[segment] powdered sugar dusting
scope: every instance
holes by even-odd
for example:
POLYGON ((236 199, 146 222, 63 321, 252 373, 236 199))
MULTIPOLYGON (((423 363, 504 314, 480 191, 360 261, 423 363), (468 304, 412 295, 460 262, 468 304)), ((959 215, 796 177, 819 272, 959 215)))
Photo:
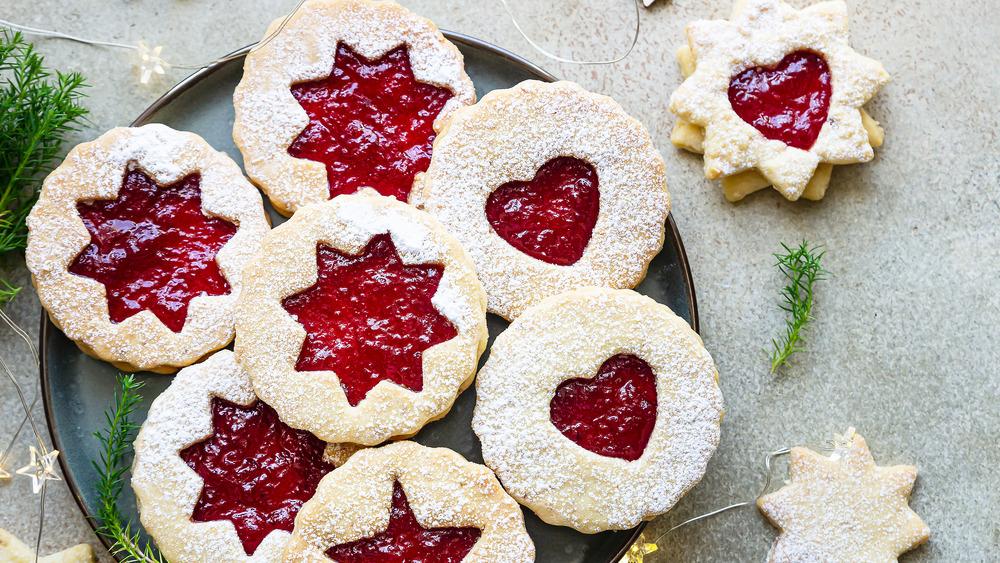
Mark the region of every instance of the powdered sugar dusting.
POLYGON ((629 290, 587 288, 548 298, 523 313, 495 340, 487 363, 477 376, 477 404, 472 427, 481 440, 484 460, 497 474, 510 494, 548 523, 573 527, 587 534, 610 529, 627 529, 670 509, 701 478, 719 440, 722 400, 714 364, 697 335, 665 306, 629 290), (656 378, 657 409, 655 426, 642 456, 634 462, 602 456, 584 449, 562 434, 550 420, 550 402, 558 385, 569 378, 592 378, 607 358, 620 353, 634 354, 649 364, 656 378))
MULTIPOLYGON (((454 111, 475 101, 474 87, 465 72, 462 55, 429 20, 411 13, 391 0, 308 0, 293 16, 279 35, 247 56, 243 77, 234 95, 236 114, 233 138, 243 154, 248 175, 266 191, 276 209, 287 215, 304 205, 329 200, 329 185, 323 163, 289 157, 287 149, 308 124, 308 116, 289 91, 292 84, 328 77, 334 62, 338 43, 343 42, 366 59, 376 59, 402 44, 407 45, 411 67, 417 81, 449 89, 453 95, 436 118, 434 125, 437 131, 454 111)), ((280 23, 280 19, 272 23, 265 35, 270 35, 280 23)))
POLYGON ((474 378, 477 361, 486 344, 485 295, 471 262, 457 241, 434 218, 396 199, 380 196, 373 190, 364 190, 358 194, 343 196, 302 208, 287 222, 268 234, 261 251, 247 268, 247 281, 241 297, 235 350, 240 363, 250 372, 256 391, 291 427, 309 430, 327 442, 349 442, 373 445, 392 437, 405 437, 415 433, 427 422, 445 415, 459 392, 474 378), (312 286, 317 280, 316 245, 320 242, 348 254, 358 254, 375 234, 390 233, 405 264, 434 263, 444 265, 444 273, 431 304, 455 325, 458 335, 423 352, 423 389, 416 393, 386 380, 377 384, 357 406, 351 407, 336 374, 330 371, 296 372, 295 365, 307 332, 281 307, 282 299, 312 286))
POLYGON ((778 491, 761 497, 757 503, 763 513, 782 530, 771 550, 768 561, 776 563, 789 563, 803 561, 822 561, 828 563, 847 563, 855 561, 894 561, 903 553, 927 541, 931 530, 907 504, 918 470, 911 466, 877 467, 864 440, 856 433, 845 445, 828 458, 805 448, 794 448, 791 453, 791 482, 778 491))
POLYGON ((859 110, 890 78, 880 63, 860 55, 848 45, 848 23, 845 3, 841 1, 823 2, 798 11, 779 0, 746 0, 741 10, 737 9, 732 20, 695 21, 688 26, 688 41, 697 65, 695 71, 671 97, 670 110, 685 121, 705 128, 704 152, 706 177, 712 179, 756 168, 788 199, 795 200, 801 196, 819 163, 845 164, 872 160, 873 150, 859 110), (787 55, 799 50, 808 50, 822 55, 831 72, 833 89, 827 118, 814 145, 807 151, 791 147, 780 141, 767 139, 735 113, 727 97, 731 77, 754 66, 773 67, 787 55))
POLYGON ((224 154, 216 151, 196 135, 156 124, 135 128, 115 128, 91 143, 84 143, 73 149, 62 164, 45 179, 41 195, 28 218, 29 235, 26 262, 40 299, 55 324, 84 351, 128 371, 149 370, 170 373, 229 343, 234 336, 235 303, 242 286, 242 267, 258 249, 269 226, 258 191, 243 177, 239 167, 224 154), (237 233, 217 252, 216 260, 232 291, 229 295, 195 297, 190 303, 183 331, 174 334, 151 312, 145 310, 117 324, 111 323, 104 286, 95 280, 70 274, 67 268, 91 240, 76 208, 77 202, 116 199, 127 169, 134 166, 144 171, 157 183, 165 186, 195 172, 201 175, 202 210, 208 216, 219 217, 238 225, 237 233))
POLYGON ((483 533, 462 563, 529 563, 534 561, 535 549, 526 531, 520 508, 504 491, 494 475, 485 467, 468 462, 455 452, 442 448, 429 448, 406 441, 360 452, 321 481, 315 496, 302 507, 284 558, 285 563, 328 562, 325 552, 333 546, 372 536, 384 530, 388 525, 393 483, 398 480, 405 492, 413 513, 422 527, 476 527, 483 533))
POLYGON ((252 556, 247 556, 232 521, 193 522, 192 515, 204 482, 180 457, 180 451, 212 435, 212 398, 217 397, 246 407, 257 401, 247 374, 239 367, 232 352, 224 350, 217 353, 204 362, 181 370, 168 389, 155 400, 134 445, 135 459, 132 470, 132 482, 140 507, 140 518, 144 528, 152 535, 162 553, 171 561, 214 563, 271 563, 279 561, 290 534, 281 530, 272 531, 258 547, 252 556))
POLYGON ((609 98, 588 92, 573 83, 526 81, 511 89, 492 92, 474 106, 459 109, 435 141, 431 165, 411 195, 410 202, 422 207, 442 222, 469 251, 489 296, 489 310, 509 319, 547 296, 584 286, 633 287, 644 277, 649 262, 662 247, 665 221, 670 205, 664 164, 641 123, 627 116, 622 108, 609 98), (589 243, 580 260, 571 266, 554 265, 531 257, 512 247, 491 228, 484 212, 490 193, 508 181, 531 180, 541 166, 558 156, 572 156, 590 163, 597 170, 600 196, 600 212, 589 243))

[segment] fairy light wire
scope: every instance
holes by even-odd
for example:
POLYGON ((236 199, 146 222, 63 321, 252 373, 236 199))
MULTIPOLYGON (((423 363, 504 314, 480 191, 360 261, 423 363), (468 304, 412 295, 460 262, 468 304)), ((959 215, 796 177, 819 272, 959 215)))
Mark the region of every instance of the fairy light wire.
MULTIPOLYGON (((139 45, 88 39, 63 33, 58 31, 42 29, 15 23, 6 20, 0 19, 0 25, 27 34, 42 37, 62 39, 94 46, 101 46, 138 51, 144 49, 139 45)), ((185 70, 197 70, 245 56, 243 52, 238 51, 207 62, 193 64, 187 63, 172 63, 160 57, 159 62, 164 66, 185 70)), ((273 40, 286 26, 289 21, 307 0, 298 0, 294 7, 282 20, 277 29, 252 46, 251 52, 255 51, 273 40)))
MULTIPOLYGON (((694 522, 709 518, 728 511, 747 506, 755 506, 758 500, 766 495, 770 489, 774 474, 774 460, 779 457, 790 454, 795 447, 787 447, 768 453, 765 458, 765 481, 760 493, 751 500, 735 503, 704 514, 699 515, 684 521, 668 529, 650 543, 656 545, 667 536, 678 529, 694 522)), ((819 452, 835 452, 838 446, 837 441, 827 441, 821 446, 794 446, 803 447, 819 452)))
POLYGON ((558 62, 570 64, 585 65, 608 65, 620 62, 629 56, 632 52, 637 44, 640 31, 640 0, 633 0, 634 14, 634 29, 630 44, 628 48, 624 54, 616 58, 604 60, 595 60, 591 61, 587 60, 568 59, 550 52, 537 43, 523 30, 507 0, 499 0, 504 7, 508 16, 518 33, 528 42, 530 46, 543 55, 558 62))

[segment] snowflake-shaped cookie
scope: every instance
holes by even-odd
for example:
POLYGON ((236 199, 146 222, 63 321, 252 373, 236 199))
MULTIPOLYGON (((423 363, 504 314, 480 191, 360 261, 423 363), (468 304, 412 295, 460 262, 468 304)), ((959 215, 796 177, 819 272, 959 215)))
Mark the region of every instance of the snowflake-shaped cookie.
MULTIPOLYGON (((688 26, 688 39, 693 72, 672 96, 670 109, 687 125, 704 128, 704 140, 700 148, 705 155, 705 171, 708 178, 730 177, 756 169, 765 180, 791 201, 801 197, 816 174, 825 188, 824 176, 829 174, 828 165, 817 171, 818 165, 865 162, 873 158, 873 139, 878 145, 878 126, 863 117, 861 108, 890 78, 881 64, 854 51, 848 44, 848 21, 844 1, 824 2, 799 11, 778 0, 749 0, 737 3, 732 20, 697 21, 688 26), (802 128, 811 123, 814 130, 795 140, 781 139, 774 131, 802 128)), ((807 197, 818 199, 824 190, 814 187, 807 197)), ((726 195, 733 201, 753 190, 726 195)))
POLYGON ((781 489, 758 499, 759 509, 782 531, 772 547, 768 561, 772 563, 811 561, 830 563, 866 561, 895 562, 899 555, 927 541, 930 534, 929 527, 908 507, 908 499, 916 478, 917 468, 910 466, 881 467, 876 465, 863 438, 850 429, 845 437, 838 436, 837 447, 829 458, 805 448, 794 448, 791 452, 790 483, 781 489))

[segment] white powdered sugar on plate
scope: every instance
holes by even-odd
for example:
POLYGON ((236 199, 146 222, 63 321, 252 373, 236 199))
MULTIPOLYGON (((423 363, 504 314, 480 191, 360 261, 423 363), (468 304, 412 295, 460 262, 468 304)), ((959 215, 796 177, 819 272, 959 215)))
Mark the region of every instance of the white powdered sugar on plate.
POLYGON ((496 478, 488 468, 467 461, 458 454, 445 448, 429 448, 406 440, 378 448, 363 450, 322 480, 314 497, 302 507, 285 555, 284 563, 325 563, 331 561, 324 553, 333 546, 372 537, 388 527, 394 482, 400 482, 417 522, 422 528, 475 527, 482 533, 462 563, 530 563, 534 561, 535 549, 525 527, 521 510, 515 501, 506 494, 496 478))
POLYGON ((568 290, 590 286, 632 288, 644 278, 650 260, 660 251, 664 238, 664 224, 671 204, 666 185, 666 167, 644 127, 610 98, 591 93, 570 82, 546 83, 528 80, 510 89, 491 92, 476 105, 458 110, 435 141, 431 165, 411 193, 410 202, 428 211, 445 225, 469 251, 488 294, 489 310, 510 320, 541 299, 568 290), (570 266, 554 265, 525 254, 500 237, 488 222, 484 208, 491 193, 506 182, 531 180, 545 163, 559 156, 575 157, 592 165, 597 171, 601 210, 582 258, 570 266))
POLYGON ((243 267, 260 246, 266 232, 270 229, 259 192, 244 178, 238 166, 225 154, 215 151, 201 137, 160 125, 148 125, 138 128, 115 128, 96 140, 75 147, 60 166, 45 179, 40 197, 28 218, 29 236, 25 259, 41 301, 54 323, 85 352, 129 371, 147 370, 169 373, 227 345, 234 337, 235 305, 242 286, 243 267), (171 184, 190 174, 199 173, 202 209, 206 216, 220 218, 237 225, 237 232, 217 253, 216 260, 232 291, 227 295, 195 297, 190 301, 184 328, 178 334, 168 329, 151 311, 145 310, 119 323, 111 323, 104 285, 92 279, 71 274, 67 268, 92 240, 77 210, 77 203, 117 199, 126 171, 132 167, 142 170, 161 186, 171 184))
POLYGON ((687 324, 665 306, 629 290, 587 288, 551 297, 524 312, 494 341, 488 361, 477 377, 477 404, 472 427, 481 440, 484 462, 494 470, 509 493, 548 523, 570 526, 584 533, 630 528, 670 509, 701 478, 719 441, 723 402, 714 363, 698 337, 687 324), (634 461, 602 456, 587 450, 563 435, 551 421, 550 403, 559 384, 571 378, 593 378, 607 358, 623 353, 635 355, 648 363, 656 379, 657 408, 655 425, 642 455, 634 461))
POLYGON ((302 208, 289 221, 268 234, 260 253, 247 268, 247 280, 240 300, 235 351, 240 362, 250 373, 257 393, 278 412, 284 422, 293 427, 308 430, 327 441, 376 445, 390 438, 411 436, 428 422, 446 415, 457 395, 472 382, 479 357, 486 347, 486 297, 469 257, 455 239, 432 217, 406 204, 367 189, 357 194, 342 196, 302 208), (422 354, 423 388, 417 393, 389 381, 380 381, 357 406, 351 406, 334 371, 295 371, 297 362, 307 331, 282 306, 283 299, 313 286, 317 279, 317 243, 321 243, 348 254, 359 254, 375 234, 389 233, 404 264, 441 264, 445 269, 431 304, 457 328, 456 337, 428 348, 422 354))
MULTIPOLYGON (((402 45, 406 45, 415 80, 420 82, 449 89, 453 95, 435 119, 435 131, 458 108, 475 102, 474 85, 465 73, 462 55, 429 20, 411 13, 391 0, 308 0, 291 18, 279 34, 247 56, 243 77, 234 95, 235 110, 234 139, 244 156, 247 175, 265 190, 278 212, 289 215, 302 206, 327 200, 330 196, 325 165, 319 162, 290 157, 288 148, 309 123, 308 115, 291 94, 291 85, 330 76, 338 44, 342 42, 363 57, 373 60, 402 45)), ((269 37, 283 20, 276 20, 264 35, 269 37)))

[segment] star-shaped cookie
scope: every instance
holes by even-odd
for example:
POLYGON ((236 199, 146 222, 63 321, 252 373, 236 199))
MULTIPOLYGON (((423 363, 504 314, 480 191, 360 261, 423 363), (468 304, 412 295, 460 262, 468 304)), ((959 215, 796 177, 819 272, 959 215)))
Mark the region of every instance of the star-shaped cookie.
POLYGON ((908 507, 908 499, 916 478, 917 468, 910 466, 881 467, 876 465, 863 438, 850 429, 845 437, 838 437, 836 449, 829 458, 800 446, 791 450, 790 483, 776 492, 761 497, 757 503, 760 509, 781 532, 771 549, 768 561, 772 563, 813 562, 834 563, 881 562, 896 562, 899 555, 927 541, 930 534, 929 527, 908 507))
MULTIPOLYGON (((686 144, 673 137, 675 144, 689 145, 705 153, 705 173, 709 179, 733 177, 756 169, 762 177, 744 178, 754 185, 727 190, 728 199, 735 200, 769 183, 791 201, 803 196, 815 175, 824 186, 830 164, 865 162, 873 158, 873 145, 882 141, 876 125, 860 109, 890 78, 880 63, 856 53, 848 44, 848 21, 844 1, 823 2, 799 11, 778 0, 739 0, 732 20, 696 21, 687 27, 692 72, 671 98, 671 111, 679 116, 695 138, 704 128, 704 136, 686 144)), ((823 193, 814 185, 806 196, 816 200, 823 193)))

